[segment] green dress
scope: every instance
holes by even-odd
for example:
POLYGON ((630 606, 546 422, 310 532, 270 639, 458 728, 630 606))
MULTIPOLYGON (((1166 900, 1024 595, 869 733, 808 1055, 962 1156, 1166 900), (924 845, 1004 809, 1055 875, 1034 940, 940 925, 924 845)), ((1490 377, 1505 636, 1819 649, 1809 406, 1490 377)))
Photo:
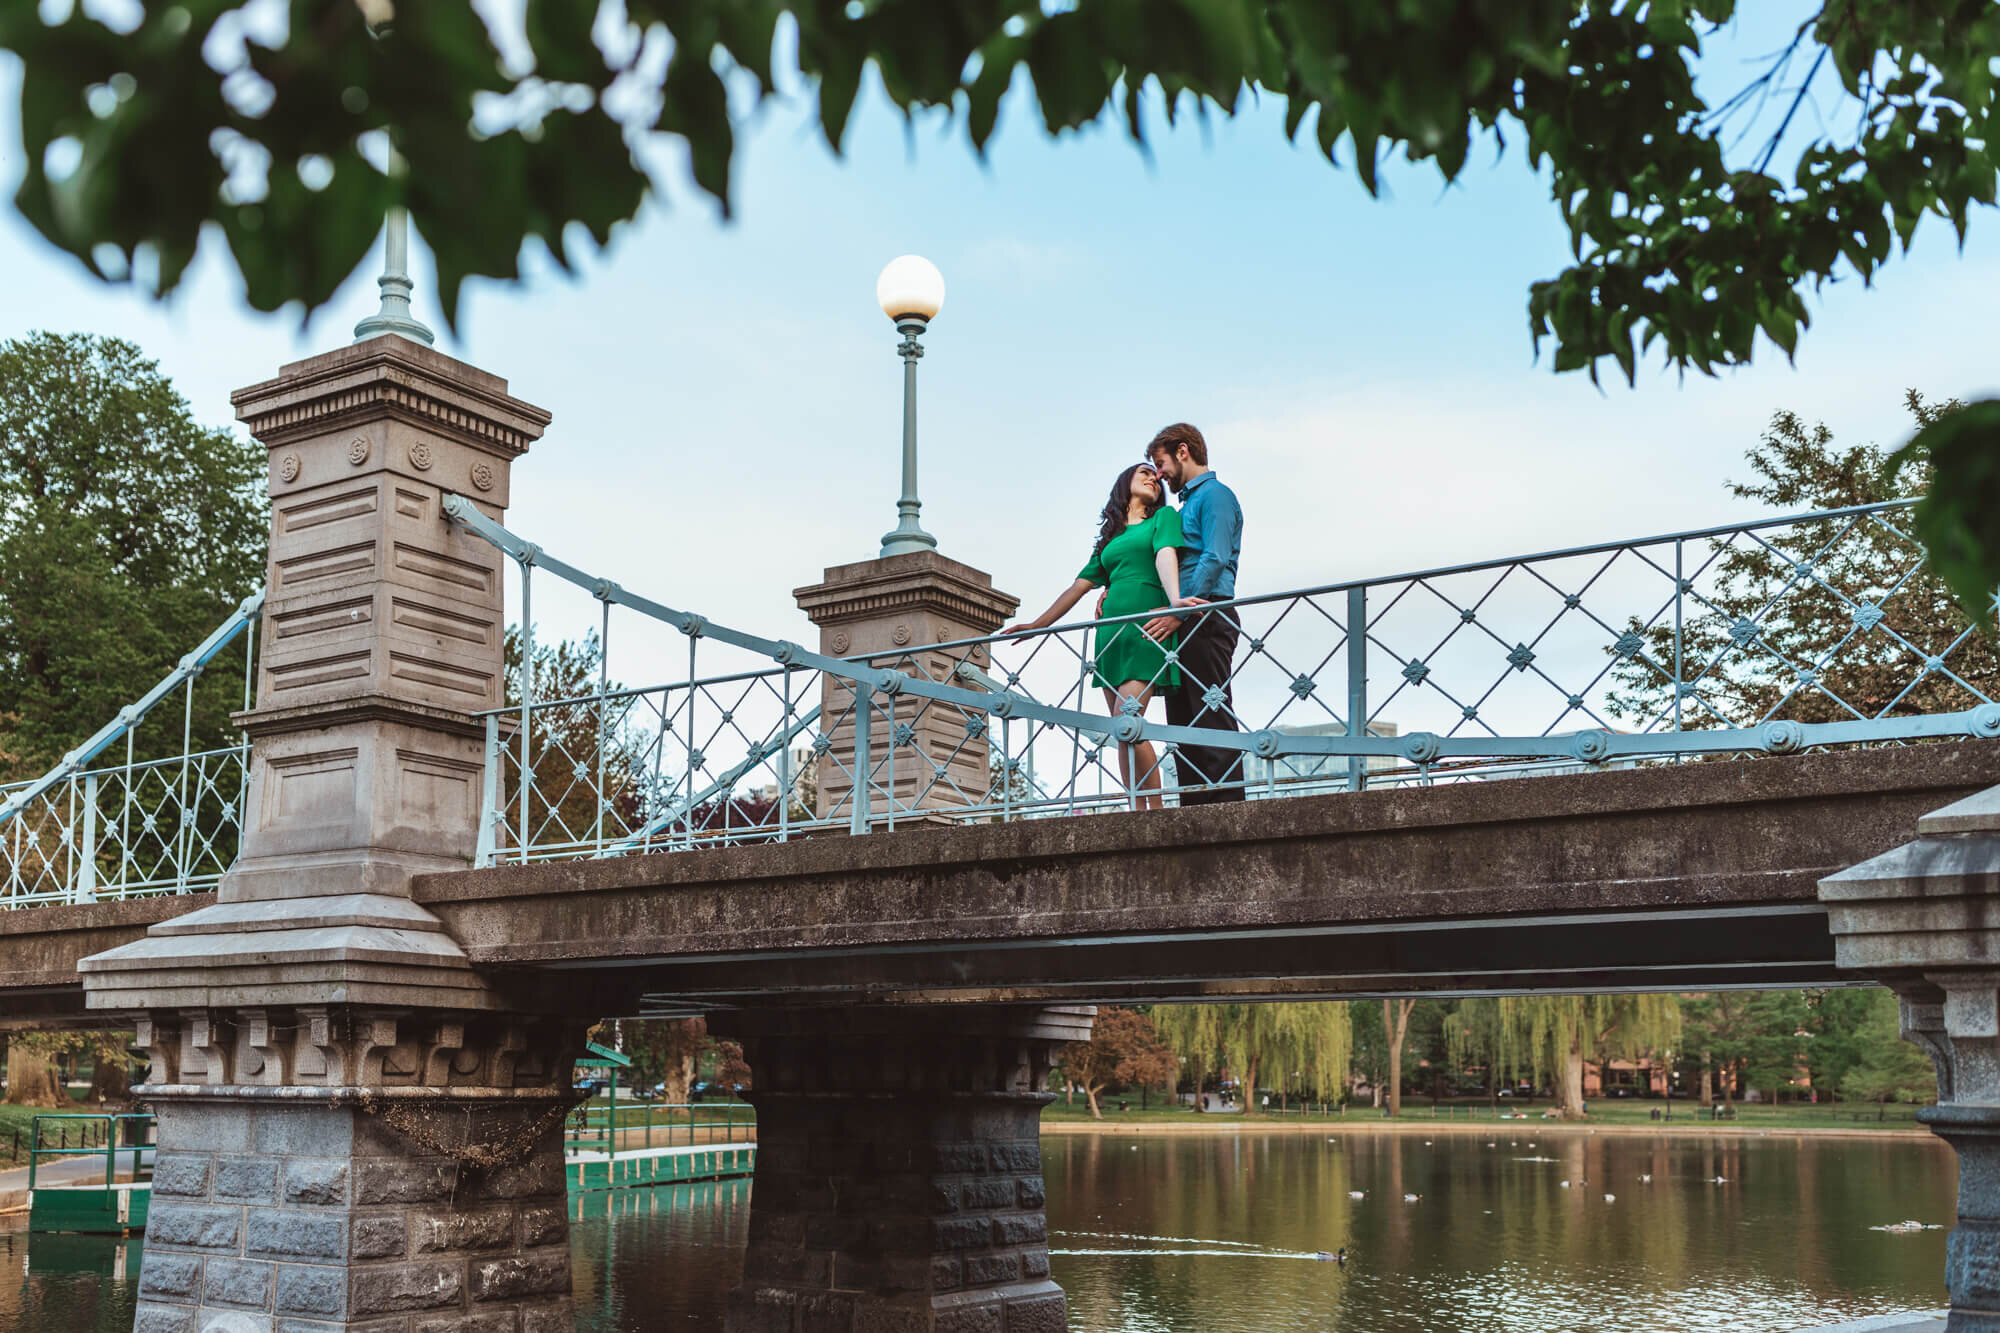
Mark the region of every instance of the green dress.
MULTIPOLYGON (((1077 577, 1107 590, 1101 615, 1108 617, 1162 609, 1169 603, 1155 564, 1157 551, 1186 546, 1177 510, 1163 506, 1147 519, 1130 525, 1095 552, 1077 577)), ((1096 630, 1094 683, 1113 690, 1129 680, 1144 681, 1156 689, 1179 687, 1178 668, 1167 663, 1164 645, 1144 634, 1143 621, 1133 621, 1096 630)), ((1167 646, 1177 644, 1178 635, 1168 637, 1167 646)))

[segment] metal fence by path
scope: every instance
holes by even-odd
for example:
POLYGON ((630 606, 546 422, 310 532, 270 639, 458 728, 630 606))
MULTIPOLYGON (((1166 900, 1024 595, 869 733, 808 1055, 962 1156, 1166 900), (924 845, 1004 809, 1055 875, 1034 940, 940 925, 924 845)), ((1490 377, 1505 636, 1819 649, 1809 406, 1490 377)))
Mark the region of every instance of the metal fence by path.
POLYGON ((0 787, 0 909, 210 889, 236 857, 248 763, 247 744, 203 749, 194 736, 197 685, 209 670, 233 665, 235 649, 242 653, 243 705, 249 707, 258 616, 264 599, 254 594, 156 685, 38 779, 0 787), (158 711, 158 725, 147 731, 141 725, 158 711))
POLYGON ((487 716, 487 807, 479 863, 620 854, 895 828, 900 824, 1039 818, 1178 802, 1198 775, 1182 752, 1201 745, 1242 757, 1224 781, 1254 799, 1405 783, 1469 781, 1816 748, 2000 735, 2000 659, 1940 585, 1925 573, 1905 502, 1791 516, 1236 600, 1206 609, 1241 624, 1228 675, 1199 681, 1170 648, 1150 686, 1163 691, 1179 676, 1228 731, 1166 725, 1158 702, 1110 707, 1092 675, 1104 639, 1137 632, 1144 616, 1064 625, 1022 636, 913 645, 879 657, 841 659, 747 633, 639 595, 552 557, 452 498, 446 513, 508 554, 520 568, 523 667, 509 708, 487 716), (559 597, 595 599, 597 681, 538 679, 535 608, 559 597), (637 635, 663 683, 622 688, 608 674, 614 636, 637 635))

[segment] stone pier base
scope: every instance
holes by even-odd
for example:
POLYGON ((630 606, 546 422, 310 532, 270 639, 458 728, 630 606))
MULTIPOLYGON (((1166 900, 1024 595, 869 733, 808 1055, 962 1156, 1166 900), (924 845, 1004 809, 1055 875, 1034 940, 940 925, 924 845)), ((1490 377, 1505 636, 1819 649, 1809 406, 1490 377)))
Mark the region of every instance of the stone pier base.
POLYGON ((1927 1053, 1937 1074, 1938 1103, 1917 1113, 1934 1132, 1951 1144, 1958 1157, 1957 1223, 1948 1240, 1945 1283, 1951 1299, 1947 1333, 2000 1333, 2000 786, 1920 818, 1916 840, 1819 882, 1819 897, 1827 907, 1840 968, 1882 981, 1898 994, 1902 1035, 1927 1053))
POLYGON ((1038 1116, 1050 1097, 1040 1090, 1056 1045, 1089 1037, 1090 1009, 967 1012, 769 1016, 742 1024, 757 1081, 758 1148, 743 1282, 730 1296, 727 1333, 1061 1333, 1068 1328, 1064 1295, 1050 1280, 1038 1116))
POLYGON ((1945 1283, 1952 1300, 1945 1333, 2000 1333, 2000 1105, 1941 1104, 1920 1109, 1917 1117, 1952 1146, 1958 1157, 1959 1181, 1956 1225, 1948 1238, 1945 1283))
POLYGON ((572 1326, 561 1098, 555 1095, 469 1097, 446 1090, 207 1087, 148 1090, 159 1119, 158 1150, 134 1333, 568 1333, 572 1326))

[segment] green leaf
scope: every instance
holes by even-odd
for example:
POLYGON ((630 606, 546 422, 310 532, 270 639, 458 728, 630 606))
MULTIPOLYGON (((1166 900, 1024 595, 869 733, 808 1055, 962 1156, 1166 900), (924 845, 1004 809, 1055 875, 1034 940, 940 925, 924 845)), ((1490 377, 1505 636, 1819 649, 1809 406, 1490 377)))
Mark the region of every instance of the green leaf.
POLYGON ((1915 530, 1925 547, 1928 567, 1948 584, 1969 615, 1991 633, 1995 628, 1995 590, 2000 588, 2000 400, 1981 400, 1940 416, 1922 429, 1889 459, 1884 473, 1892 483, 1904 469, 1925 461, 1934 469, 1931 484, 1915 511, 1915 530))
POLYGON ((527 0, 523 16, 526 35, 535 58, 535 71, 548 80, 601 86, 609 82, 609 70, 591 34, 597 7, 568 0, 527 0))

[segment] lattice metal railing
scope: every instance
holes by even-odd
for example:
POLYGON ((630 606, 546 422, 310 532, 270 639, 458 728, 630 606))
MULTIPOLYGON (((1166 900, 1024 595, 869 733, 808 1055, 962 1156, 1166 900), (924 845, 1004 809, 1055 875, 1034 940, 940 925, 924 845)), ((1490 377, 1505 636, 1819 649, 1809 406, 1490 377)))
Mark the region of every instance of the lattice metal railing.
POLYGON ((488 718, 488 811, 480 862, 603 855, 793 838, 822 830, 871 831, 904 823, 1015 820, 1178 802, 1211 777, 1256 799, 1396 783, 1463 781, 1849 745, 2000 736, 2000 659, 1923 567, 1904 502, 1806 514, 1237 600, 1211 609, 1241 622, 1228 674, 1201 681, 1170 651, 1161 671, 1189 672, 1191 691, 1234 730, 1167 726, 1158 702, 1113 713, 1092 679, 1096 639, 1147 617, 1059 626, 1024 636, 917 645, 874 659, 840 659, 728 628, 645 598, 554 559, 454 499, 446 511, 520 565, 526 664, 513 707, 488 718), (601 665, 609 656, 613 609, 631 612, 640 636, 678 633, 686 646, 671 683, 619 690, 600 664, 598 688, 547 698, 534 679, 534 597, 595 597, 601 665), (1200 745, 1241 761, 1203 771, 1185 753, 1200 745))
POLYGON ((249 706, 261 593, 250 598, 161 681, 39 779, 0 787, 0 908, 197 891, 212 888, 237 855, 249 753, 247 744, 198 749, 194 735, 196 686, 210 666, 240 641, 243 657, 244 705, 249 706), (141 757, 140 725, 158 709, 166 716, 179 701, 178 746, 168 740, 168 757, 141 757))

